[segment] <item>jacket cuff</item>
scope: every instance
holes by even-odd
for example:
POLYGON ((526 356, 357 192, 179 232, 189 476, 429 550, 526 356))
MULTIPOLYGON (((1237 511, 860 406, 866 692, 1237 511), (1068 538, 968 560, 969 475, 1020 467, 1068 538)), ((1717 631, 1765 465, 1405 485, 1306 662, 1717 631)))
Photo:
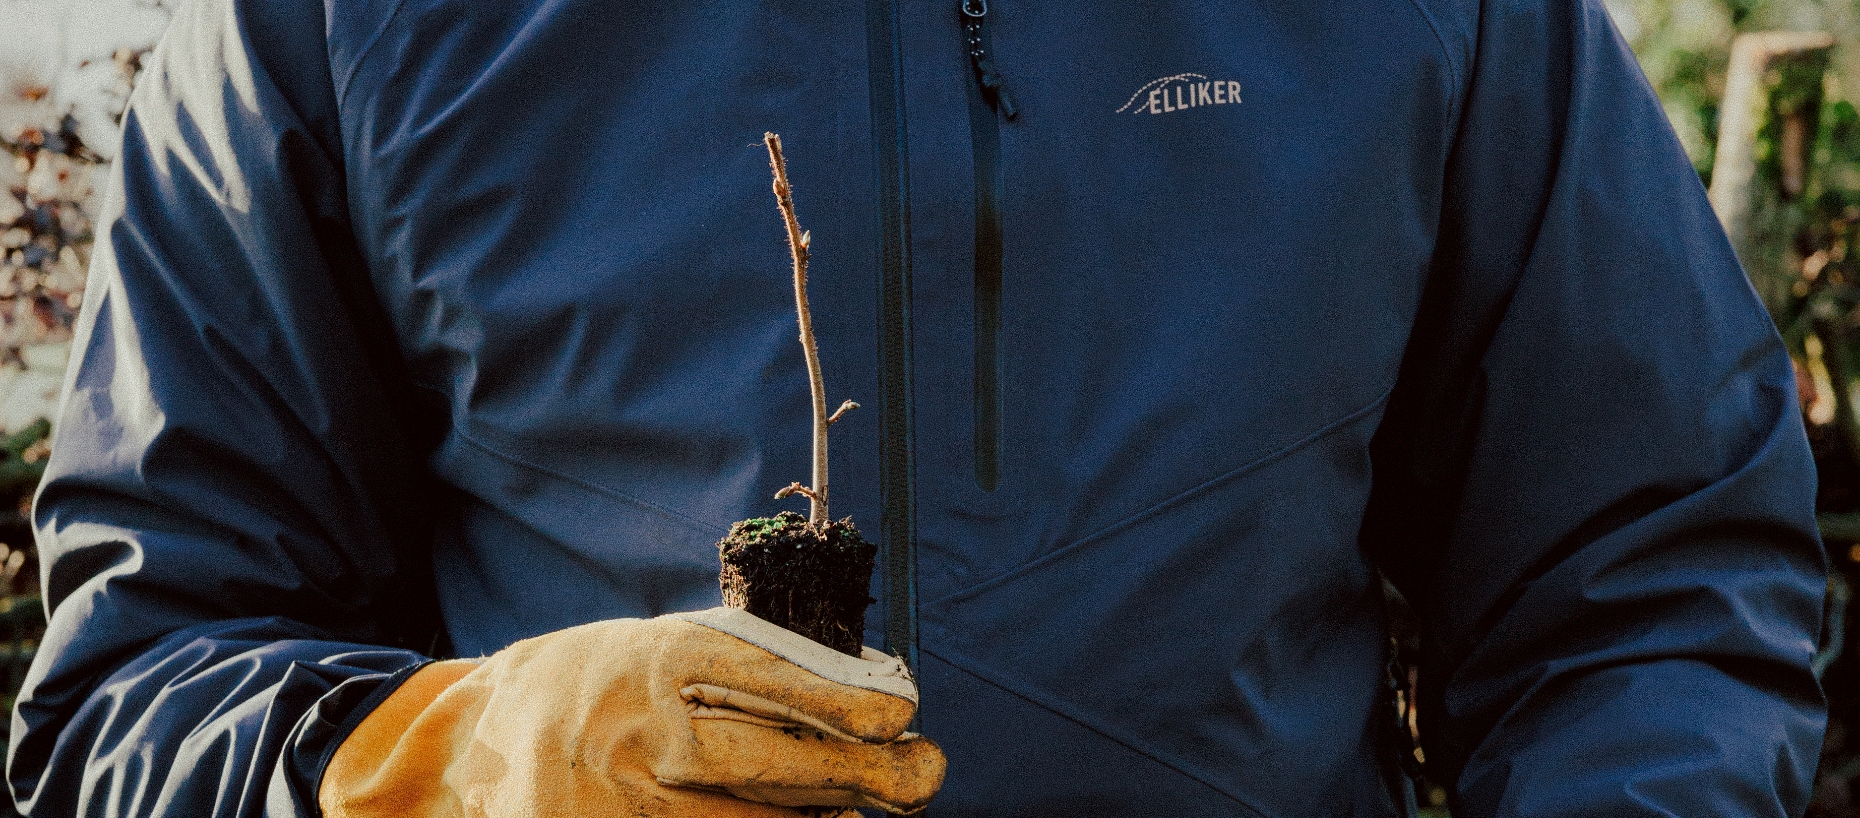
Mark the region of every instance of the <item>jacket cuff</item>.
POLYGON ((324 771, 336 750, 361 722, 418 670, 433 663, 432 659, 421 659, 390 674, 371 674, 348 679, 324 694, 299 722, 280 763, 282 777, 288 784, 302 815, 321 816, 316 795, 321 785, 324 771))
POLYGON ((328 745, 327 756, 315 794, 320 814, 346 816, 394 816, 428 813, 426 808, 445 796, 440 781, 453 756, 452 731, 458 723, 459 707, 473 700, 470 695, 440 701, 461 680, 479 667, 479 661, 457 659, 426 663, 409 671, 392 689, 369 696, 374 705, 349 716, 346 734, 328 745))

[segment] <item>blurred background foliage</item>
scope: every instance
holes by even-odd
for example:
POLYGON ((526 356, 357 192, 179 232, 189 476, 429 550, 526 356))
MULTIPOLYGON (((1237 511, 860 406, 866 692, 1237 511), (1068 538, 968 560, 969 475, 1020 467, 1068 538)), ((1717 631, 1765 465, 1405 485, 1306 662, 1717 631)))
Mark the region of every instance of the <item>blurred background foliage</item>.
MULTIPOLYGON (((1734 38, 1743 32, 1822 31, 1833 35, 1835 46, 1806 60, 1778 62, 1765 76, 1769 111, 1752 139, 1758 204, 1747 221, 1754 238, 1738 248, 1796 360, 1798 388, 1821 476, 1816 506, 1837 574, 1830 587, 1830 632, 1820 656, 1833 713, 1809 815, 1819 818, 1860 818, 1860 668, 1845 624, 1860 571, 1860 245, 1860 0, 1604 0, 1624 37, 1633 49, 1703 182, 1713 183, 1734 38), (1798 142, 1805 162, 1793 168, 1788 158, 1798 142)), ((0 171, 0 686, 8 707, 44 625, 26 510, 48 452, 47 440, 87 268, 98 195, 116 146, 121 113, 142 62, 170 15, 170 0, 0 0, 0 171)), ((1445 789, 1423 778, 1418 793, 1426 816, 1447 815, 1445 789)), ((1397 634, 1409 651, 1419 646, 1410 627, 1397 634)), ((0 818, 12 812, 0 798, 0 818)))

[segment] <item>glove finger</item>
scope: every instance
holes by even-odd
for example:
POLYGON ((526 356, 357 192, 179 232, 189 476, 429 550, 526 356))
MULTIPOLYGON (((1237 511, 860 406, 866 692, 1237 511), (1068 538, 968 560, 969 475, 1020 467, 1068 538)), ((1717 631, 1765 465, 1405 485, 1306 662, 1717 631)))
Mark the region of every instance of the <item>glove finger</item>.
POLYGON ((662 784, 722 790, 742 799, 783 806, 870 807, 897 813, 921 811, 940 787, 947 764, 939 748, 931 740, 911 733, 885 744, 849 742, 801 725, 781 729, 728 719, 693 719, 688 743, 660 758, 652 771, 662 784))
POLYGON ((687 716, 692 719, 729 719, 779 729, 799 727, 809 728, 845 741, 861 742, 866 740, 844 732, 835 726, 796 709, 755 695, 707 684, 695 684, 682 689, 680 694, 687 704, 687 716))
POLYGON ((726 608, 672 616, 664 618, 679 620, 675 661, 667 664, 681 693, 695 684, 742 694, 786 709, 779 713, 761 712, 775 718, 801 722, 871 743, 893 740, 907 728, 916 710, 916 686, 900 661, 869 650, 866 658, 847 656, 744 613, 726 608))

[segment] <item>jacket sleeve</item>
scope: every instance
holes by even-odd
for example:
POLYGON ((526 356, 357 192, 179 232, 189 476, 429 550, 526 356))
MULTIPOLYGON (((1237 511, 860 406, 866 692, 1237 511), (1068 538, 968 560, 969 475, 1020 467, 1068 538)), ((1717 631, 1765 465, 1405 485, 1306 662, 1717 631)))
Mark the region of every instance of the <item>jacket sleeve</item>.
POLYGON ((1798 414, 1787 353, 1744 277, 1654 96, 1598 0, 1487 0, 1480 13, 1476 52, 1462 93, 1433 270, 1391 405, 1372 447, 1376 480, 1364 529, 1365 547, 1415 606, 1423 621, 1421 729, 1431 771, 1453 785, 1456 816, 1784 816, 1804 810, 1824 725, 1824 701, 1810 664, 1821 626, 1826 563, 1813 523, 1814 473, 1798 414))
POLYGON ((133 96, 99 231, 49 470, 34 508, 50 624, 14 713, 6 774, 14 796, 29 815, 194 816, 315 815, 315 780, 343 730, 423 658, 435 632, 429 560, 420 556, 423 489, 409 388, 349 230, 321 2, 205 0, 183 4, 133 96))

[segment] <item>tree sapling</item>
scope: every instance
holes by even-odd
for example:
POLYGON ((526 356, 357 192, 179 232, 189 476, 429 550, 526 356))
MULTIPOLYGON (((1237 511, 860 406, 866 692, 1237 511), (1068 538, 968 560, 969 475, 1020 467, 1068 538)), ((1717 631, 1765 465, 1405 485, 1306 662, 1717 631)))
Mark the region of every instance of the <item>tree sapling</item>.
POLYGON ((778 134, 764 134, 774 180, 773 188, 786 228, 792 259, 797 316, 812 396, 812 487, 795 482, 777 492, 776 500, 797 494, 808 497, 811 513, 805 518, 791 511, 736 523, 718 545, 721 563, 720 580, 724 604, 741 610, 851 656, 861 655, 866 607, 873 601, 868 592, 877 548, 865 540, 848 518, 835 521, 828 516, 828 428, 858 404, 848 400, 829 416, 819 357, 806 290, 810 235, 800 228, 795 212, 778 134))

